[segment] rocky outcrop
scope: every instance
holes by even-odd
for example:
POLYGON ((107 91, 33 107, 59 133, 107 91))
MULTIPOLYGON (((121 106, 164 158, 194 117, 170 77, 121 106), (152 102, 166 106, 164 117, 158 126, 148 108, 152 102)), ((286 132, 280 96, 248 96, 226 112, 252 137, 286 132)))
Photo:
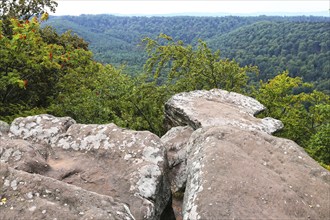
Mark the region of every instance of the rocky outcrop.
POLYGON ((196 91, 185 93, 181 93, 174 96, 165 104, 165 115, 168 128, 177 126, 188 125, 194 129, 211 126, 227 126, 236 127, 244 130, 259 131, 263 131, 270 134, 282 128, 283 126, 282 122, 278 120, 270 118, 258 119, 253 116, 266 108, 255 99, 234 92, 230 92, 218 89, 214 89, 209 91, 196 91))
MULTIPOLYGON (((258 119, 253 116, 264 109, 260 103, 249 97, 220 90, 213 90, 209 91, 197 91, 175 95, 166 104, 166 117, 168 126, 179 126, 188 125, 195 129, 186 143, 180 146, 180 150, 171 157, 179 158, 185 169, 172 179, 180 178, 185 186, 184 200, 182 209, 183 219, 191 220, 198 219, 325 219, 330 215, 329 208, 330 176, 328 171, 323 168, 307 155, 304 150, 292 141, 269 135, 282 127, 282 123, 274 119, 258 119), (181 177, 187 177, 186 181, 181 177)), ((162 139, 166 147, 173 145, 172 140, 180 139, 182 132, 182 126, 170 130, 162 139)), ((172 181, 172 191, 175 186, 172 181)))
MULTIPOLYGON (((0 144, 0 160, 13 168, 32 173, 37 173, 52 179, 75 186, 88 191, 113 198, 126 205, 129 212, 136 219, 160 219, 165 215, 171 219, 171 193, 168 178, 166 174, 168 169, 165 148, 157 136, 147 131, 143 132, 132 131, 120 128, 113 124, 101 125, 90 125, 76 124, 72 118, 59 118, 49 115, 38 115, 14 120, 10 128, 9 136, 16 139, 2 138, 0 144)), ((12 200, 7 192, 8 188, 4 188, 4 195, 8 202, 12 200)), ((86 212, 82 211, 79 217, 86 218, 86 212)), ((97 214, 89 213, 91 217, 98 218, 97 214)))
POLYGON ((10 126, 0 121, 0 205, 1 219, 136 219, 169 220, 174 219, 174 209, 177 219, 193 220, 198 219, 327 219, 330 214, 330 174, 306 154, 304 150, 292 141, 270 135, 283 127, 280 121, 271 118, 259 119, 254 116, 265 108, 257 100, 235 93, 215 89, 210 91, 197 91, 175 95, 165 104, 166 118, 169 131, 161 138, 147 131, 134 131, 121 128, 114 124, 98 125, 77 124, 74 120, 68 117, 59 118, 49 115, 40 115, 15 119, 10 126))

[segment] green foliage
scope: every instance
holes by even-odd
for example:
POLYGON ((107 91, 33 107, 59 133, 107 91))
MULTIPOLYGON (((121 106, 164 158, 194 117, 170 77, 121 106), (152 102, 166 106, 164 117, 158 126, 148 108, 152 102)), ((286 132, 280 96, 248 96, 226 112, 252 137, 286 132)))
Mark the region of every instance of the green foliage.
POLYGON ((230 91, 243 92, 247 84, 247 72, 257 72, 257 68, 249 66, 241 67, 234 60, 224 59, 226 60, 220 59, 220 51, 213 53, 206 43, 200 40, 197 46, 195 49, 190 45, 185 46, 182 41, 174 42, 171 37, 164 34, 162 34, 155 40, 146 38, 142 41, 146 43, 146 49, 150 58, 147 61, 145 67, 146 71, 156 79, 166 80, 166 84, 174 93, 201 89, 221 88, 230 91))
POLYGON ((163 87, 157 87, 154 82, 147 83, 142 76, 137 80, 123 74, 121 70, 109 65, 104 66, 100 64, 91 61, 82 68, 71 71, 60 80, 57 86, 59 93, 56 99, 48 110, 53 114, 63 116, 71 116, 81 123, 97 123, 102 124, 112 122, 122 127, 126 127, 137 130, 149 130, 160 135, 164 133, 162 121, 163 117, 163 104, 166 97, 163 92, 163 87))
POLYGON ((68 115, 74 118, 79 122, 84 123, 101 123, 114 122, 121 126, 125 126, 124 122, 121 119, 122 114, 121 105, 121 98, 125 93, 129 84, 129 79, 111 66, 103 66, 90 60, 90 55, 80 54, 79 56, 81 62, 81 58, 86 58, 82 65, 75 69, 70 69, 66 75, 60 79, 57 85, 58 94, 50 109, 51 112, 56 115, 68 115))
POLYGON ((142 74, 134 79, 134 86, 131 91, 127 94, 126 99, 130 104, 130 105, 135 108, 131 108, 134 110, 130 124, 130 128, 137 130, 148 130, 160 136, 162 136, 166 131, 163 125, 164 119, 164 103, 170 98, 170 94, 165 86, 158 86, 155 81, 149 81, 147 76, 142 74))
POLYGON ((320 127, 316 133, 312 135, 309 141, 307 149, 306 149, 309 154, 318 161, 321 162, 326 165, 330 165, 330 125, 329 123, 320 127))
POLYGON ((127 73, 132 74, 141 72, 148 57, 141 47, 137 47, 141 39, 146 37, 155 38, 162 32, 172 37, 175 42, 180 40, 195 47, 198 43, 198 39, 203 39, 213 51, 221 49, 221 56, 232 59, 244 66, 249 65, 255 65, 261 70, 259 75, 250 75, 250 81, 257 82, 261 79, 265 80, 272 79, 277 73, 288 70, 293 77, 300 76, 307 82, 313 82, 318 90, 329 93, 330 83, 329 77, 330 68, 328 60, 330 60, 330 26, 328 17, 307 17, 303 16, 291 17, 274 17, 270 16, 248 17, 238 17, 234 16, 222 17, 190 17, 186 16, 172 17, 120 17, 108 15, 83 15, 79 16, 63 16, 51 17, 47 23, 55 28, 61 33, 71 29, 90 43, 90 48, 93 52, 96 60, 103 63, 110 63, 116 66, 127 65, 127 73))
POLYGON ((56 1, 52 0, 0 0, 0 18, 2 21, 2 32, 5 36, 10 37, 14 34, 11 25, 11 19, 17 19, 21 20, 26 21, 30 19, 34 16, 36 17, 40 17, 42 21, 48 20, 48 8, 51 12, 55 12, 57 5, 56 1))
POLYGON ((209 40, 208 42, 212 48, 222 48, 223 55, 229 58, 233 58, 243 65, 251 64, 259 67, 261 73, 258 78, 254 77, 251 79, 256 80, 260 79, 265 80, 273 78, 279 72, 288 70, 293 77, 297 76, 301 77, 308 82, 314 82, 318 89, 329 92, 329 83, 323 81, 329 81, 330 67, 329 59, 330 61, 330 26, 328 22, 298 22, 282 21, 278 22, 268 21, 262 21, 249 25, 244 26, 233 31, 209 40))
POLYGON ((49 106, 51 99, 57 92, 55 86, 61 77, 67 74, 68 70, 77 68, 88 59, 91 60, 91 52, 75 47, 76 42, 82 42, 73 36, 71 38, 68 33, 61 35, 58 40, 62 44, 51 43, 45 42, 38 20, 34 17, 32 20, 23 22, 22 20, 14 19, 10 19, 10 26, 13 31, 12 35, 7 36, 1 28, 0 37, 0 56, 1 60, 0 67, 0 114, 3 119, 9 121, 19 113, 29 112, 33 109, 38 112, 42 111, 49 106))
POLYGON ((329 165, 329 138, 325 137, 328 135, 330 120, 330 96, 324 93, 315 90, 309 93, 300 92, 296 94, 295 90, 302 87, 310 87, 310 84, 303 83, 302 78, 297 77, 293 78, 288 76, 288 72, 284 72, 266 83, 261 81, 259 89, 255 93, 256 98, 268 108, 262 115, 272 117, 281 120, 284 124, 284 129, 277 134, 277 135, 291 139, 295 141, 300 145, 306 148, 307 150, 313 157, 322 162, 329 165))
POLYGON ((48 8, 51 12, 55 12, 57 5, 58 5, 56 1, 52 0, 1 0, 0 3, 0 16, 1 20, 13 18, 18 18, 23 20, 27 20, 34 16, 39 16, 47 12, 48 8))
MULTIPOLYGON (((11 115, 16 108, 12 108, 13 105, 32 106, 42 105, 46 101, 40 92, 45 87, 52 83, 52 75, 46 78, 44 74, 45 70, 56 72, 61 66, 51 60, 50 53, 56 53, 60 52, 61 48, 44 44, 39 33, 39 24, 37 20, 33 19, 24 23, 16 19, 11 19, 11 27, 14 35, 6 37, 1 30, 0 49, 1 62, 0 65, 0 83, 1 115, 11 115)), ((59 58, 55 55, 54 60, 59 58)))

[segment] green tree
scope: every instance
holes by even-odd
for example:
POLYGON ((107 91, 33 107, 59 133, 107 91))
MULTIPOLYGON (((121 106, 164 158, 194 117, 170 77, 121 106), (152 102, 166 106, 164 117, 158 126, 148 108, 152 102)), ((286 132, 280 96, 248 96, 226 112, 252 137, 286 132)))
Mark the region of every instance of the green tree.
POLYGON ((70 116, 81 123, 97 123, 101 124, 113 122, 119 126, 130 128, 136 130, 148 130, 160 135, 164 134, 163 121, 163 104, 168 97, 164 91, 165 87, 158 86, 153 82, 146 82, 147 77, 143 76, 133 79, 129 76, 122 73, 122 69, 117 69, 110 65, 103 65, 92 61, 83 67, 72 70, 60 80, 57 86, 59 93, 49 110, 52 114, 62 116, 70 116))
POLYGON ((0 56, 1 60, 0 67, 0 114, 3 120, 10 120, 18 115, 31 114, 31 111, 36 112, 44 111, 51 102, 51 98, 57 92, 55 86, 61 77, 63 77, 71 69, 77 68, 85 62, 87 58, 91 60, 91 52, 79 48, 75 48, 74 42, 65 34, 60 37, 62 45, 48 43, 44 41, 41 34, 39 21, 34 17, 32 20, 23 22, 17 19, 10 19, 10 26, 13 31, 12 36, 7 36, 1 28, 0 31, 0 56))
POLYGON ((12 18, 16 18, 24 20, 27 20, 34 16, 40 16, 43 14, 48 12, 48 10, 55 13, 56 9, 57 5, 58 5, 56 1, 52 0, 1 0, 0 3, 0 16, 1 20, 9 19, 12 18))
MULTIPOLYGON (((86 63, 75 69, 70 69, 67 74, 60 79, 57 85, 58 94, 50 109, 53 114, 65 116, 66 115, 71 116, 81 123, 106 123, 113 122, 120 126, 128 127, 122 116, 126 109, 122 108, 121 97, 125 94, 128 87, 130 86, 129 79, 118 70, 114 68, 110 65, 104 66, 98 63, 94 63, 88 56, 84 58, 86 63)), ((80 62, 82 61, 80 57, 80 62)))
POLYGON ((200 40, 196 48, 190 45, 184 45, 183 41, 174 42, 171 37, 164 34, 162 34, 155 40, 146 37, 143 41, 146 45, 146 48, 149 58, 146 63, 145 69, 147 73, 154 76, 154 78, 160 80, 160 83, 166 83, 173 92, 189 91, 199 89, 205 89, 220 88, 230 91, 243 92, 248 80, 247 72, 258 72, 257 68, 250 66, 240 67, 238 63, 233 60, 225 59, 220 59, 220 51, 213 53, 206 43, 200 40))
POLYGON ((28 20, 34 16, 41 17, 41 20, 48 20, 48 11, 55 12, 57 6, 57 2, 53 0, 0 0, 0 18, 2 21, 2 25, 1 23, 3 34, 9 37, 14 33, 11 26, 11 19, 18 19, 22 23, 28 20))
POLYGON ((288 72, 284 72, 265 83, 260 81, 260 87, 254 94, 257 99, 267 107, 267 110, 260 115, 267 116, 281 120, 284 124, 284 129, 276 134, 282 137, 288 138, 293 140, 306 149, 317 160, 329 165, 328 154, 329 156, 329 138, 327 138, 330 121, 330 96, 324 93, 314 90, 308 93, 302 92, 298 92, 305 90, 301 87, 311 87, 312 85, 305 83, 303 83, 302 78, 297 77, 293 78, 288 76, 288 72))
POLYGON ((313 135, 311 137, 309 141, 307 149, 306 149, 309 154, 318 161, 328 166, 328 170, 330 167, 330 125, 329 123, 320 127, 317 132, 313 135))

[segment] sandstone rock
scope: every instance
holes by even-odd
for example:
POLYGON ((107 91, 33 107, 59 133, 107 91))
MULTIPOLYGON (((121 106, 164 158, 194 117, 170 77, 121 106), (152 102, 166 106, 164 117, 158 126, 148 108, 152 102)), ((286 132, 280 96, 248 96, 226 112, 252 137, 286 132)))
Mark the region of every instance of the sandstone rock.
POLYGON ((169 127, 181 126, 188 125, 195 129, 202 127, 227 125, 247 130, 252 130, 263 131, 267 133, 272 133, 282 128, 283 124, 279 121, 271 118, 261 119, 253 117, 256 114, 265 109, 265 107, 256 100, 252 98, 233 92, 229 92, 218 89, 214 89, 209 91, 194 91, 186 93, 181 93, 173 96, 165 105, 165 115, 168 126, 169 127))
POLYGON ((10 128, 9 124, 5 122, 0 120, 0 137, 3 135, 7 134, 9 132, 9 128, 10 128))
POLYGON ((172 192, 175 193, 184 192, 186 182, 187 178, 186 167, 186 161, 187 157, 186 150, 186 146, 192 133, 193 133, 193 129, 188 126, 183 127, 174 127, 165 134, 161 139, 162 143, 163 142, 167 152, 167 156, 169 164, 170 169, 168 174, 170 179, 172 192))
POLYGON ((126 204, 121 203, 108 196, 102 195, 88 191, 76 186, 67 184, 47 177, 36 174, 30 174, 22 171, 18 171, 11 168, 6 164, 0 162, 0 211, 2 220, 11 219, 48 219, 52 220, 57 219, 97 219, 101 220, 106 219, 116 219, 120 220, 124 219, 128 220, 135 219, 130 212, 126 204))
POLYGON ((260 131, 248 131, 228 126, 220 126, 198 129, 192 134, 187 148, 188 158, 187 164, 188 178, 184 197, 183 214, 183 219, 317 219, 327 219, 330 215, 329 211, 330 203, 329 197, 330 187, 330 176, 328 171, 323 168, 307 155, 304 150, 292 141, 272 136, 260 131))
POLYGON ((38 144, 32 144, 24 140, 14 140, 6 138, 2 138, 0 141, 0 162, 7 163, 12 167, 16 169, 22 170, 31 173, 36 173, 41 174, 49 170, 49 166, 46 161, 48 154, 46 147, 38 144))
POLYGON ((15 150, 19 150, 21 158, 23 154, 29 159, 28 155, 35 153, 32 149, 32 145, 46 146, 47 154, 44 161, 36 157, 32 158, 48 168, 41 174, 73 185, 81 187, 86 190, 113 197, 128 205, 135 219, 161 219, 165 216, 169 220, 174 215, 171 206, 171 196, 170 185, 166 174, 168 167, 165 149, 159 138, 150 132, 137 132, 120 128, 113 124, 103 125, 90 125, 76 124, 72 118, 59 118, 49 115, 38 115, 36 116, 16 119, 12 124, 10 130, 10 137, 27 139, 31 144, 22 140, 7 140, 3 148, 7 151, 6 161, 13 167, 30 172, 29 168, 23 167, 14 159, 9 160, 15 150), (17 146, 10 144, 20 142, 17 146))
POLYGON ((103 125, 94 125, 72 124, 65 134, 61 135, 57 141, 51 145, 54 150, 54 155, 52 155, 48 161, 52 170, 45 175, 79 186, 85 189, 116 198, 125 203, 129 206, 133 216, 137 219, 160 219, 166 207, 171 205, 171 194, 169 182, 165 172, 167 172, 167 160, 165 156, 165 149, 157 136, 149 132, 139 132, 122 129, 113 124, 103 125))
POLYGON ((26 140, 30 140, 36 143, 47 144, 52 143, 56 141, 59 135, 65 133, 66 131, 72 124, 76 123, 72 118, 68 117, 64 117, 60 118, 52 116, 52 115, 43 114, 41 115, 31 116, 23 118, 23 117, 15 119, 12 123, 10 127, 10 132, 9 134, 11 137, 24 139, 26 140))

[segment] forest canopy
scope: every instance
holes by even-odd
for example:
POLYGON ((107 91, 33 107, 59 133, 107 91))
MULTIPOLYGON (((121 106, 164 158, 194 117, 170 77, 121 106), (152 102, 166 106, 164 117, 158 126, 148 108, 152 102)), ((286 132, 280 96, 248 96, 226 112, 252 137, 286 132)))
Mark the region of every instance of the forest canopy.
POLYGON ((148 57, 143 47, 139 47, 141 39, 146 37, 155 38, 161 33, 171 36, 175 41, 180 40, 196 48, 199 38, 206 42, 213 51, 220 50, 222 57, 236 60, 241 65, 255 65, 259 67, 260 75, 250 75, 250 81, 269 80, 279 73, 288 70, 291 77, 301 76, 305 82, 313 82, 317 89, 329 93, 330 83, 329 79, 330 67, 330 17, 315 17, 311 16, 283 17, 269 16, 247 17, 230 16, 222 17, 191 17, 187 16, 169 17, 123 17, 108 15, 82 15, 80 16, 65 16, 51 17, 47 23, 61 33, 71 29, 90 43, 90 48, 93 52, 96 60, 102 63, 109 63, 119 66, 126 63, 129 75, 141 71, 148 57))

